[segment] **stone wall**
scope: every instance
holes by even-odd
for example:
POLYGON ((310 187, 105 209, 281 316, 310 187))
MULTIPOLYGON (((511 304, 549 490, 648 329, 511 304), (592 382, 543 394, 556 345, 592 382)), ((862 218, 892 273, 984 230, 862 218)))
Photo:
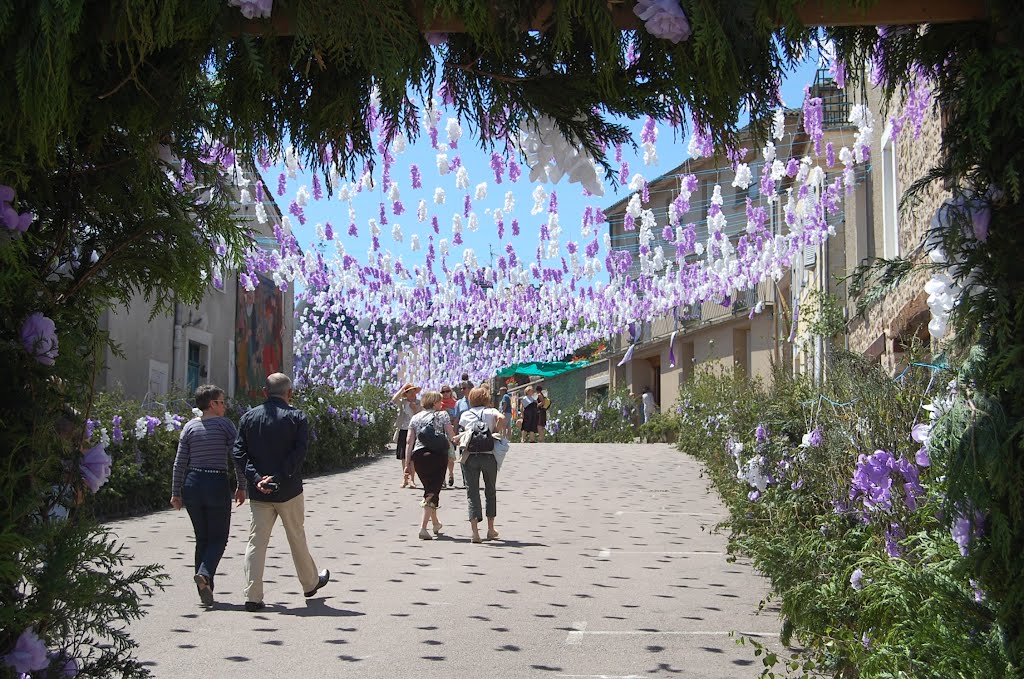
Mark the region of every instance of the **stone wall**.
MULTIPOLYGON (((900 370, 904 357, 901 344, 917 332, 922 322, 927 323, 926 295, 922 289, 929 276, 926 272, 916 272, 862 315, 857 317, 855 303, 851 301, 848 307, 848 338, 850 350, 876 358, 890 372, 900 370)), ((899 194, 938 163, 941 139, 940 108, 935 104, 925 118, 920 135, 915 138, 913 128, 906 126, 895 142, 896 172, 899 194)), ((899 213, 898 228, 900 255, 920 263, 926 256, 921 245, 933 214, 948 194, 936 181, 919 194, 920 202, 899 213)), ((868 246, 864 255, 881 257, 883 238, 883 193, 881 189, 883 181, 881 142, 886 124, 879 114, 870 168, 871 198, 861 209, 870 209, 870 215, 861 215, 860 219, 871 231, 873 247, 868 246)), ((876 96, 868 99, 872 109, 877 112, 882 109, 876 96)), ((894 105, 890 114, 902 108, 894 105)), ((852 268, 859 262, 852 261, 847 264, 852 268)))

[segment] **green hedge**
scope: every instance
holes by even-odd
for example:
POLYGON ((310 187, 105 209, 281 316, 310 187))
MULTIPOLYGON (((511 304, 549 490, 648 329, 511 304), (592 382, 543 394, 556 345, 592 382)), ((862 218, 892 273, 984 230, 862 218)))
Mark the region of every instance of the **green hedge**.
MULTIPOLYGON (((91 441, 95 442, 104 436, 111 440, 106 449, 113 462, 110 479, 96 494, 88 496, 87 501, 99 519, 107 519, 167 508, 169 499, 171 475, 181 424, 194 416, 191 404, 182 398, 170 398, 163 404, 141 404, 114 392, 97 395, 92 408, 92 419, 96 421, 91 441), (137 420, 147 417, 156 419, 151 431, 144 422, 136 432, 137 420), (115 434, 115 419, 121 417, 121 441, 115 434)), ((382 454, 392 437, 395 415, 394 408, 382 389, 367 386, 359 391, 337 393, 329 389, 318 387, 297 390, 292 404, 306 412, 310 422, 310 443, 303 469, 304 476, 334 472, 351 466, 361 459, 382 454)), ((236 423, 251 404, 236 400, 229 409, 228 416, 236 423)))
POLYGON ((614 393, 602 399, 589 402, 582 405, 573 404, 563 409, 557 409, 552 413, 548 413, 546 441, 569 443, 632 443, 636 435, 635 421, 637 404, 624 391, 614 393))
MULTIPOLYGON (((929 412, 944 413, 959 396, 948 386, 953 373, 912 366, 897 382, 857 356, 841 355, 833 360, 825 387, 815 387, 806 380, 778 375, 767 386, 726 375, 697 375, 665 415, 675 421, 679 448, 702 460, 729 510, 730 553, 748 556, 770 582, 770 600, 778 600, 783 618, 783 643, 800 645, 801 651, 784 654, 752 640, 763 665, 763 676, 912 677, 1018 677, 1007 658, 995 620, 997 602, 976 588, 951 529, 962 517, 945 503, 948 462, 936 438, 948 416, 931 421, 932 440, 924 447, 910 438, 914 424, 930 422, 929 412), (917 478, 917 491, 903 472, 886 466, 874 489, 891 482, 888 501, 868 502, 855 488, 854 475, 878 450, 891 452, 894 466, 917 478)), ((983 530, 966 539, 959 530, 965 552, 985 542, 983 530)))

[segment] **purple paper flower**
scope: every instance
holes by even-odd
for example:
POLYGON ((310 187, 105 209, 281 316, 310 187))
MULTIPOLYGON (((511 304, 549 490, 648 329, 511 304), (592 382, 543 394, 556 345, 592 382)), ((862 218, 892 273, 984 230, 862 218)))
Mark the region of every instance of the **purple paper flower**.
POLYGON ((80 465, 80 470, 83 478, 93 493, 97 492, 99 488, 105 484, 111 474, 112 459, 105 451, 104 447, 101 442, 83 453, 80 465))
POLYGON ((228 6, 239 7, 241 12, 247 19, 264 18, 270 18, 273 4, 273 0, 228 0, 228 6))
POLYGON ((121 428, 122 416, 117 415, 112 418, 112 441, 119 444, 123 442, 123 432, 121 428))
POLYGON ((964 514, 960 514, 955 518, 951 527, 951 535, 958 546, 962 556, 967 556, 969 553, 969 546, 972 541, 983 534, 984 515, 979 511, 974 511, 972 520, 971 511, 964 514))
POLYGON ((47 668, 49 664, 49 660, 45 644, 30 626, 21 633, 12 651, 4 657, 5 663, 19 673, 26 673, 47 668))
POLYGON ((444 32, 426 32, 424 36, 428 44, 432 46, 438 46, 447 42, 448 40, 448 34, 444 32))
POLYGON ((762 443, 766 441, 768 437, 768 431, 764 424, 759 423, 755 430, 755 438, 758 443, 762 443))
POLYGON ((850 579, 850 583, 854 590, 861 591, 864 587, 864 581, 863 583, 864 575, 862 569, 858 568, 852 573, 850 579))
POLYGON ((688 39, 692 33, 691 28, 684 11, 677 0, 638 0, 633 10, 637 17, 644 21, 646 30, 655 37, 669 40, 675 44, 688 39))
POLYGON ((21 329, 21 338, 22 344, 26 351, 40 363, 51 367, 58 355, 58 348, 59 344, 54 322, 40 312, 36 312, 26 319, 21 329))

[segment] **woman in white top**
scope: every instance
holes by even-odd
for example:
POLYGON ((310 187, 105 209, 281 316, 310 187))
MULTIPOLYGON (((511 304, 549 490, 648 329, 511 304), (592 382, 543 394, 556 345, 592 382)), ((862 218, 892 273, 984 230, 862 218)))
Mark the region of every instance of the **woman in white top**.
MULTIPOLYGON (((478 526, 483 517, 480 499, 480 475, 484 478, 487 524, 487 540, 498 539, 498 533, 493 526, 496 515, 496 488, 497 462, 493 452, 470 453, 462 466, 467 495, 473 543, 481 543, 481 538, 478 526)), ((496 409, 492 407, 490 391, 487 387, 478 387, 471 390, 469 394, 470 409, 461 415, 459 424, 463 430, 478 421, 483 421, 492 433, 504 431, 505 417, 496 409)))
POLYGON ((423 411, 418 413, 411 418, 407 437, 405 470, 410 475, 414 469, 423 484, 422 519, 419 537, 424 540, 432 540, 427 528, 428 521, 432 521, 434 536, 438 535, 442 528, 437 513, 447 465, 449 448, 455 437, 450 417, 443 407, 441 394, 436 391, 425 391, 421 400, 423 411), (433 437, 428 436, 428 426, 433 437), (432 443, 437 447, 431 448, 432 443))
MULTIPOLYGON (((406 447, 409 423, 412 417, 422 409, 416 399, 420 391, 420 387, 416 387, 411 383, 405 383, 393 396, 391 400, 398 406, 399 412, 396 422, 397 431, 396 446, 396 457, 400 462, 404 471, 405 467, 406 447)), ((415 474, 405 472, 403 478, 402 489, 410 486, 416 489, 415 480, 415 474)))
POLYGON ((643 422, 647 423, 657 411, 657 405, 654 398, 654 395, 649 386, 645 386, 643 390, 642 399, 643 422))

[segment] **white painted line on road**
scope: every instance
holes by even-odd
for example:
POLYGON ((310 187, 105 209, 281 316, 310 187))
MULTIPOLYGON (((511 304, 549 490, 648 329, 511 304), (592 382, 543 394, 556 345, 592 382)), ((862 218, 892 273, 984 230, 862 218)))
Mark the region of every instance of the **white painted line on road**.
MULTIPOLYGON (((653 555, 675 555, 698 556, 720 556, 727 554, 719 551, 654 551, 626 550, 614 549, 614 554, 630 554, 653 555)), ((613 550, 606 548, 598 552, 597 558, 602 559, 609 559, 613 550)))
POLYGON ((581 640, 585 635, 602 636, 726 636, 730 635, 760 637, 775 637, 779 635, 778 631, 768 632, 754 632, 737 630, 731 631, 708 631, 704 630, 688 631, 666 631, 644 630, 596 630, 590 631, 578 630, 568 633, 581 640))
POLYGON ((660 510, 620 510, 615 512, 616 517, 626 514, 656 514, 663 515, 686 516, 718 517, 721 518, 728 516, 727 514, 717 513, 691 512, 676 512, 660 510))
POLYGON ((568 645, 579 645, 582 641, 582 635, 588 624, 586 621, 577 621, 572 625, 575 629, 569 632, 565 643, 568 645))

